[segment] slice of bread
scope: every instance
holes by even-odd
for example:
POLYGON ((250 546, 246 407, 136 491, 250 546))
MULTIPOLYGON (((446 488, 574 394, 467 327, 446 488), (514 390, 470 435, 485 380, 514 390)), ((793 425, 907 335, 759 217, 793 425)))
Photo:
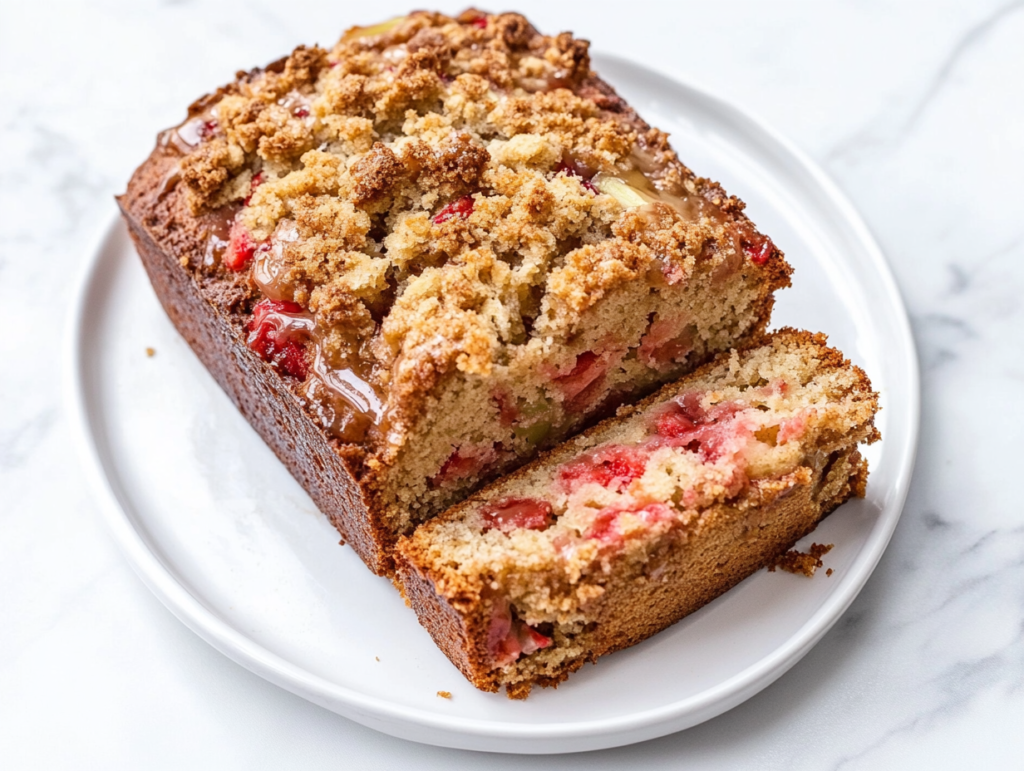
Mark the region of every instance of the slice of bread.
POLYGON ((281 61, 247 73, 192 105, 185 123, 165 133, 118 200, 158 296, 173 322, 226 391, 372 570, 389 575, 394 540, 473 491, 599 418, 765 330, 776 290, 788 284, 790 269, 779 250, 744 216, 742 203, 682 165, 662 132, 650 127, 590 69, 586 40, 540 34, 519 14, 488 15, 473 11, 456 18, 422 11, 375 27, 350 30, 331 50, 301 47, 281 61))
POLYGON ((868 470, 857 445, 879 439, 873 420, 879 405, 867 377, 818 335, 783 329, 753 348, 721 355, 711 363, 546 454, 416 530, 398 543, 398 583, 433 639, 476 687, 493 692, 504 686, 511 697, 525 697, 533 685, 556 685, 587 661, 640 642, 707 603, 781 555, 843 501, 864 494, 868 470))

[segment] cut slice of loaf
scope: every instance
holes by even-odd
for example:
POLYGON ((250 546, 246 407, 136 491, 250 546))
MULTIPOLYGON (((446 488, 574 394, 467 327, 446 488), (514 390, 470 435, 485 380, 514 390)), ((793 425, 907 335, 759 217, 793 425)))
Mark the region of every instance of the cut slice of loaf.
POLYGON ((285 59, 248 73, 192 105, 186 122, 163 133, 119 202, 157 294, 178 329, 247 417, 372 570, 387 575, 396 537, 594 420, 765 330, 776 290, 788 284, 790 269, 780 251, 743 214, 743 203, 682 165, 664 133, 649 126, 591 70, 586 40, 540 34, 519 14, 488 15, 473 11, 456 18, 421 11, 376 27, 351 29, 332 49, 300 47, 285 59))
POLYGON ((476 687, 493 692, 503 685, 511 697, 526 697, 532 685, 556 685, 585 662, 641 641, 706 604, 783 553, 845 499, 864 494, 868 470, 857 445, 880 438, 873 424, 878 401, 865 374, 827 345, 824 336, 783 329, 755 348, 723 354, 710 364, 564 444, 416 530, 398 543, 398 581, 423 625, 446 654, 476 687))

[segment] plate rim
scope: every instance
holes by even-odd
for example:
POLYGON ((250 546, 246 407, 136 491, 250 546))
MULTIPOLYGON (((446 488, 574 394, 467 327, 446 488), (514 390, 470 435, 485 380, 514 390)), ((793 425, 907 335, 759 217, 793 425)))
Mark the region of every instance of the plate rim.
POLYGON ((98 290, 99 268, 119 238, 127 238, 127 229, 115 207, 89 244, 74 288, 73 301, 64 332, 63 391, 75 441, 91 488, 99 495, 99 510, 106 526, 134 571, 163 604, 185 625, 228 658, 282 688, 356 722, 401 738, 445 747, 528 754, 570 752, 621 746, 684 730, 731 709, 762 690, 790 669, 828 632, 862 590, 880 560, 901 517, 913 472, 919 436, 921 396, 918 358, 906 308, 884 254, 858 211, 820 166, 760 118, 682 76, 603 52, 593 59, 635 71, 639 76, 665 79, 751 128, 780 150, 816 184, 858 240, 884 288, 887 303, 895 313, 894 346, 902 353, 904 383, 909 402, 907 411, 901 411, 907 433, 903 445, 895 448, 897 458, 890 514, 878 518, 848 576, 783 644, 732 677, 681 700, 622 716, 548 725, 494 721, 446 715, 372 696, 314 674, 266 649, 206 608, 161 561, 135 527, 107 471, 91 413, 84 351, 88 317, 94 309, 88 300, 98 290))

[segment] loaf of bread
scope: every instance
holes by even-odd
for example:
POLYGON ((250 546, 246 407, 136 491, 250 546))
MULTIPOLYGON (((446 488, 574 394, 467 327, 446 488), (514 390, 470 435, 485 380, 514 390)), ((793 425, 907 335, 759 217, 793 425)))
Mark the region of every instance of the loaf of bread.
POLYGON ((423 11, 370 28, 353 28, 330 50, 302 47, 266 68, 239 73, 235 81, 192 104, 185 122, 163 134, 118 201, 157 294, 172 321, 234 402, 372 570, 390 575, 394 541, 468 494, 627 402, 635 400, 722 352, 755 339, 767 326, 775 290, 788 285, 790 270, 781 253, 744 215, 742 203, 680 164, 664 133, 649 126, 591 70, 586 40, 539 34, 521 15, 467 12, 456 18, 423 11))
POLYGON ((556 685, 584 663, 641 641, 709 602, 782 554, 844 500, 863 493, 868 471, 857 445, 879 438, 874 422, 878 399, 864 373, 826 345, 824 337, 785 329, 749 350, 721 354, 716 360, 489 486, 399 541, 397 581, 436 643, 476 687, 494 692, 504 685, 510 697, 526 697, 533 685, 556 685))

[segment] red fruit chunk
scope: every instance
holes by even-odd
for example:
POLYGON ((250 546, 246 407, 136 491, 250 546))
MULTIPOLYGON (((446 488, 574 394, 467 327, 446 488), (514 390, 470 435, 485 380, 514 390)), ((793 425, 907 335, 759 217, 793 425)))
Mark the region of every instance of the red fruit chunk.
POLYGON ((287 374, 299 380, 305 380, 308 374, 308 365, 305 353, 305 346, 289 340, 285 345, 281 354, 276 362, 277 366, 287 374))
POLYGON ((596 483, 606 488, 619 490, 628 486, 630 482, 641 477, 646 467, 647 455, 640 448, 621 445, 611 445, 592 452, 566 464, 560 469, 558 479, 563 488, 570 492, 587 483, 596 483))
POLYGON ((802 411, 793 417, 782 421, 779 425, 779 430, 776 438, 777 444, 784 444, 788 442, 802 437, 807 428, 808 416, 807 411, 802 411))
POLYGON ((663 503, 652 503, 640 509, 624 509, 613 505, 599 511, 591 525, 584 534, 585 538, 599 541, 605 545, 618 546, 622 544, 624 539, 620 526, 622 516, 627 513, 639 518, 645 525, 652 525, 671 519, 673 515, 672 509, 663 503))
POLYGON ((488 633, 488 650, 495 666, 505 666, 516 661, 522 655, 527 655, 550 645, 552 640, 526 624, 514 616, 506 600, 499 598, 494 605, 488 633))
POLYGON ((744 252, 748 255, 752 262, 758 265, 763 265, 767 263, 774 251, 774 246, 770 238, 754 232, 748 238, 743 240, 743 246, 744 252))
POLYGON ((483 526, 484 532, 496 528, 505 534, 517 529, 544 530, 552 523, 553 513, 551 504, 544 500, 529 498, 507 498, 488 505, 482 510, 483 526))
POLYGON ((662 260, 661 270, 666 282, 669 286, 673 286, 680 282, 685 277, 686 272, 682 265, 666 260, 662 260))
POLYGON ((239 272, 245 269, 252 260, 257 246, 252 239, 250 233, 237 217, 232 224, 229 237, 229 244, 222 257, 223 264, 232 271, 239 272))
POLYGON ((595 380, 582 391, 574 397, 565 401, 563 405, 566 412, 572 414, 579 414, 584 413, 587 409, 593 405, 604 390, 604 375, 603 374, 595 380))
POLYGON ((514 634, 512 627, 513 619, 507 601, 501 600, 494 605, 488 632, 488 650, 494 663, 499 666, 503 666, 516 660, 522 652, 522 648, 518 641, 518 636, 514 634))
POLYGON ((436 475, 431 480, 431 484, 435 487, 456 482, 477 475, 488 465, 496 461, 500 455, 494 445, 476 445, 470 444, 461 446, 453 451, 436 475))
POLYGON ((542 634, 525 623, 516 620, 517 625, 517 634, 523 655, 528 655, 536 651, 547 647, 551 645, 552 639, 542 634))
MULTIPOLYGON (((271 300, 265 299, 256 304, 253 311, 253 319, 256 324, 260 324, 269 315, 273 313, 284 314, 297 314, 302 313, 302 307, 297 303, 290 301, 271 300)), ((249 322, 251 331, 253 322, 249 322)))
POLYGON ((734 417, 743 409, 741 405, 730 402, 724 402, 705 410, 700 406, 700 394, 688 393, 668 404, 655 418, 655 430, 658 435, 668 440, 668 444, 697 452, 704 462, 713 462, 735 451, 737 443, 749 429, 738 424, 734 417))
POLYGON ((692 334, 688 326, 679 320, 659 319, 652 323, 648 331, 642 339, 637 353, 640 360, 648 366, 660 370, 666 370, 673 364, 682 360, 693 348, 692 334))
POLYGON ((701 394, 691 392, 678 397, 667 405, 665 409, 656 416, 656 430, 659 435, 671 438, 681 438, 690 434, 706 419, 707 414, 701 405, 701 394))
POLYGON ((579 179, 582 186, 596 195, 599 191, 592 182, 575 168, 562 160, 555 168, 554 174, 562 174, 579 179))
POLYGON ((244 199, 244 205, 248 206, 252 197, 252 192, 264 182, 264 176, 262 170, 252 177, 250 185, 250 195, 244 199))
POLYGON ((445 206, 433 219, 433 224, 441 224, 455 217, 464 219, 468 218, 474 209, 474 200, 472 196, 467 195, 452 202, 445 206))
POLYGON ((473 26, 479 29, 486 29, 488 22, 486 16, 481 16, 474 19, 470 22, 473 26))
POLYGON ((683 414, 672 411, 667 411, 656 418, 656 431, 658 435, 675 439, 687 436, 697 429, 697 425, 689 418, 683 414))
POLYGON ((296 108, 293 112, 294 117, 303 118, 308 117, 310 113, 308 107, 303 105, 296 108))
POLYGON ((553 378, 553 382, 559 386, 567 401, 571 400, 604 375, 607 368, 607 363, 593 351, 588 351, 579 355, 573 368, 569 373, 553 378))
POLYGON ((300 380, 305 380, 308 374, 308 364, 305 352, 305 344, 301 336, 304 332, 305 326, 301 317, 302 309, 297 303, 265 299, 259 302, 255 307, 248 326, 249 334, 247 342, 250 348, 279 371, 300 380))
POLYGON ((199 127, 197 132, 202 139, 206 140, 215 135, 219 127, 218 122, 213 120, 203 122, 199 127))

